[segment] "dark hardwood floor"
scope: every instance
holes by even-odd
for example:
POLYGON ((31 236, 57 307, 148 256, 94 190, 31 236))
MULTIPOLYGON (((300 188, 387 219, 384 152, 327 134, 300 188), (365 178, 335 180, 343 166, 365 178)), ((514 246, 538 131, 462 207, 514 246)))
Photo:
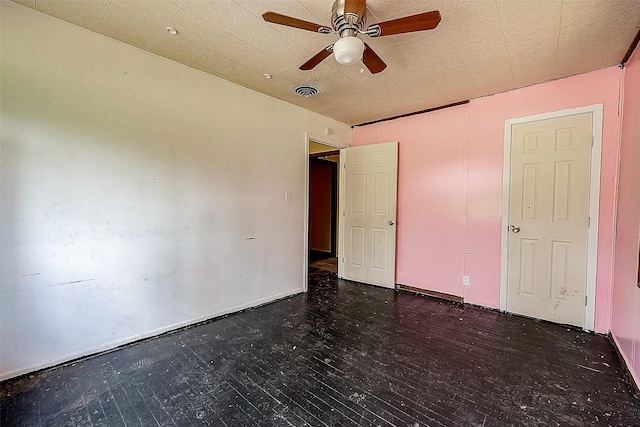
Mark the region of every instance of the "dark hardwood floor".
POLYGON ((640 426, 640 404, 623 378, 621 367, 607 338, 554 325, 444 301, 338 280, 333 272, 312 268, 309 292, 254 309, 135 344, 107 353, 0 384, 0 426, 122 425, 177 426, 215 425, 232 426, 511 426, 640 426))
POLYGON ((316 251, 310 251, 309 256, 309 267, 330 272, 337 273, 338 272, 337 257, 329 254, 316 251))

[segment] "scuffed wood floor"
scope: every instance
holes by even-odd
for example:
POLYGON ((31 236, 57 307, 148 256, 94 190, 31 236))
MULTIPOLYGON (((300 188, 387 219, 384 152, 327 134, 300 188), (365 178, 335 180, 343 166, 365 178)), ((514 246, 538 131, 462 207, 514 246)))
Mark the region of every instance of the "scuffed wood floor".
POLYGON ((338 270, 338 266, 337 264, 338 260, 337 257, 325 254, 312 251, 309 256, 309 264, 310 268, 332 272, 337 274, 338 270))
POLYGON ((145 341, 65 366, 3 383, 0 387, 1 426, 62 426, 66 425, 151 426, 308 426, 580 426, 585 425, 640 426, 640 404, 623 378, 620 365, 606 338, 545 323, 433 299, 338 280, 333 273, 312 268, 309 293, 145 341))

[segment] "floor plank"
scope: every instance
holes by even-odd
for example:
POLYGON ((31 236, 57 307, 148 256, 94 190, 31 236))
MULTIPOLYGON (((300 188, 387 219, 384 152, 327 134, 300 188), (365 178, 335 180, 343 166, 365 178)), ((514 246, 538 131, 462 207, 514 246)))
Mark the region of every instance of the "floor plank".
POLYGON ((337 264, 338 260, 336 256, 332 256, 329 254, 317 251, 309 251, 309 264, 310 268, 315 269, 324 270, 330 272, 337 273, 338 271, 337 264))
POLYGON ((640 403, 623 377, 622 369, 607 338, 542 322, 420 296, 343 281, 326 265, 320 269, 312 266, 308 293, 131 345, 124 348, 0 384, 0 426, 132 426, 503 426, 640 426, 640 403))

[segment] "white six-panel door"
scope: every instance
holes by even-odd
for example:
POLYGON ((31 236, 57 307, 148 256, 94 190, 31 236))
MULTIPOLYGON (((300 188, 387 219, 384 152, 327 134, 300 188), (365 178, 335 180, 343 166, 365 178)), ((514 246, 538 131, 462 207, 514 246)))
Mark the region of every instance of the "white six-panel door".
POLYGON ((592 114, 583 114, 566 117, 518 124, 512 127, 511 172, 509 219, 509 233, 507 311, 564 324, 585 326, 585 315, 587 275, 587 255, 589 220, 589 199, 592 134, 592 114))
POLYGON ((343 174, 343 229, 342 233, 343 245, 339 268, 340 276, 350 280, 392 288, 395 286, 396 214, 398 143, 394 142, 345 149, 341 151, 343 174))

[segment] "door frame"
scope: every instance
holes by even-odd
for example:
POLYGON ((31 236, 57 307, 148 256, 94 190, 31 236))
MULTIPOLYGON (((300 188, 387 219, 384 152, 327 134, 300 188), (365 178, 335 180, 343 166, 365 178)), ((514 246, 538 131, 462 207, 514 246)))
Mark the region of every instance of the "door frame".
POLYGON ((587 241, 587 268, 586 299, 584 330, 594 331, 595 321, 595 306, 599 210, 603 120, 603 104, 595 104, 588 106, 533 115, 524 117, 509 119, 505 120, 504 142, 502 217, 501 252, 500 299, 499 309, 503 312, 507 311, 508 274, 509 230, 510 219, 509 214, 510 198, 511 168, 512 126, 524 123, 546 120, 585 114, 592 114, 592 147, 590 165, 589 200, 588 214, 590 219, 587 241))
MULTIPOLYGON (((308 291, 309 260, 308 258, 309 250, 309 184, 310 180, 309 171, 309 142, 315 142, 332 147, 338 150, 342 150, 350 145, 325 137, 309 132, 305 132, 305 157, 304 166, 305 170, 304 175, 304 197, 303 202, 304 206, 303 211, 304 215, 303 246, 303 293, 308 291)), ((339 184, 338 187, 338 213, 341 205, 341 194, 339 184)), ((339 243, 337 250, 339 254, 341 250, 339 243)), ((338 230, 339 226, 340 216, 338 219, 338 230)))

